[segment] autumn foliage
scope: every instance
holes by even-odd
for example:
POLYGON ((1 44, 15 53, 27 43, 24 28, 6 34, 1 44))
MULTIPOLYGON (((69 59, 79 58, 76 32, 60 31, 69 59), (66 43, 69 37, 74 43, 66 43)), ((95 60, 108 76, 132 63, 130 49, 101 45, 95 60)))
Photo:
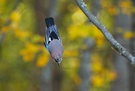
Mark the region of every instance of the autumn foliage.
MULTIPOLYGON (((0 73, 2 74, 0 77, 0 91, 7 91, 4 89, 10 89, 14 91, 29 91, 28 87, 31 91, 39 91, 39 80, 41 72, 41 69, 47 65, 48 61, 52 61, 48 52, 45 48, 43 43, 44 41, 44 36, 39 34, 38 35, 38 31, 46 31, 44 30, 36 30, 36 19, 34 11, 34 7, 30 7, 33 5, 28 1, 22 0, 22 2, 15 3, 11 0, 0 0, 0 73), (31 80, 36 80, 37 82, 32 82, 31 80), (37 88, 37 90, 31 90, 34 88, 37 88), (35 74, 39 74, 35 76, 35 74)), ((92 51, 91 66, 92 75, 89 79, 91 82, 91 87, 92 91, 98 91, 98 89, 102 89, 99 91, 109 91, 110 86, 112 81, 117 77, 117 75, 113 68, 112 61, 112 51, 110 47, 108 47, 108 43, 105 39, 101 32, 93 25, 88 21, 86 17, 78 7, 73 3, 69 0, 70 1, 61 0, 63 1, 59 1, 61 6, 58 7, 62 19, 58 20, 57 25, 62 39, 65 51, 64 50, 63 60, 61 65, 61 69, 63 69, 64 76, 63 78, 64 84, 68 84, 68 88, 72 91, 73 86, 77 86, 81 83, 81 79, 78 74, 78 70, 80 66, 79 59, 80 61, 80 52, 85 46, 82 41, 87 38, 92 38, 95 42, 95 46, 92 51), (62 4, 66 4, 65 6, 62 4)), ((119 13, 118 8, 113 4, 113 0, 102 0, 97 18, 104 24, 106 25, 109 30, 113 33, 113 17, 119 13)), ((135 11, 134 7, 132 6, 132 2, 129 0, 123 0, 117 3, 122 8, 122 12, 126 14, 131 15, 131 13, 135 11)), ((122 33, 123 37, 127 40, 133 38, 135 34, 131 32, 123 32, 120 27, 117 32, 122 33)), ((66 88, 62 88, 63 91, 67 91, 66 88)), ((44 29, 45 29, 45 24, 43 25, 44 29)), ((56 66, 55 62, 52 63, 56 66)), ((90 6, 90 4, 87 5, 90 6)))

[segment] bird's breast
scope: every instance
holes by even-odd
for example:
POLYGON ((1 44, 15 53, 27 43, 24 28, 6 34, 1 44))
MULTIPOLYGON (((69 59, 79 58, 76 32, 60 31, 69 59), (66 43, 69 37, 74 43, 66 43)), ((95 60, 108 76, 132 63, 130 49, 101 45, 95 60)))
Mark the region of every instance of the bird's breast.
POLYGON ((52 56, 57 55, 62 55, 64 50, 63 51, 63 47, 61 41, 56 39, 54 39, 49 43, 48 48, 49 50, 52 55, 52 56))

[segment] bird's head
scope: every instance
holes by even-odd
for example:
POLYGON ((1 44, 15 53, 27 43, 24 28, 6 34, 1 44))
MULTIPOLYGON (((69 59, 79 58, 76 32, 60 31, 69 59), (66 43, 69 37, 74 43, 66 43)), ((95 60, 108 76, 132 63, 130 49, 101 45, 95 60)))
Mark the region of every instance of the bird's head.
POLYGON ((62 60, 62 56, 61 52, 57 51, 57 52, 52 51, 54 52, 51 52, 51 56, 53 60, 55 60, 58 64, 59 67, 62 60))
POLYGON ((60 64, 62 60, 62 59, 63 58, 59 57, 54 59, 58 64, 59 67, 60 65, 60 64))

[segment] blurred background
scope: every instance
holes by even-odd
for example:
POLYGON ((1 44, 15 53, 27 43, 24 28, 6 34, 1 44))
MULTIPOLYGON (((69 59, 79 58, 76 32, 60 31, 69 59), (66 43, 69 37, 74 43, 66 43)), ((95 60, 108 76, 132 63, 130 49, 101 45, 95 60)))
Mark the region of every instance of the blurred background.
MULTIPOLYGON (((100 31, 92 24, 77 6, 74 0, 0 0, 0 91, 135 91, 135 69, 131 65, 128 60, 122 57, 108 42, 104 37, 100 31), (54 18, 62 39, 64 47, 64 51, 63 60, 60 67, 58 67, 57 63, 52 60, 48 52, 44 46, 45 24, 44 19, 50 16, 54 18)), ((115 38, 119 42, 130 52, 135 56, 135 0, 84 0, 86 3, 88 8, 98 19, 102 24, 104 24, 111 33, 115 38)))

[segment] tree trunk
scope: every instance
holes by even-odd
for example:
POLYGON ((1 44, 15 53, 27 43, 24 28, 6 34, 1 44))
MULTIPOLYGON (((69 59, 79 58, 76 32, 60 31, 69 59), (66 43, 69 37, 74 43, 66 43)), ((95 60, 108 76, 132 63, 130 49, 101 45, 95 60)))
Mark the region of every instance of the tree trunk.
MULTIPOLYGON (((130 69, 129 62, 127 61, 128 60, 119 55, 115 53, 113 63, 114 61, 114 66, 117 74, 117 78, 116 79, 113 83, 113 85, 111 91, 131 91, 130 88, 130 69)), ((120 42, 129 52, 130 50, 129 48, 130 44, 129 40, 124 39, 123 36, 123 35, 126 31, 130 31, 131 29, 131 17, 127 15, 122 12, 121 8, 119 8, 119 12, 120 11, 118 15, 115 18, 115 36, 116 40, 120 42), (119 30, 117 29, 121 29, 122 31, 122 32, 118 32, 119 30), (123 32, 123 34, 121 33, 123 32)))
POLYGON ((91 10, 94 15, 97 16, 97 14, 100 9, 100 1, 102 0, 93 0, 92 3, 91 7, 92 5, 92 10, 91 10))
POLYGON ((48 64, 42 69, 41 80, 41 91, 53 91, 52 82, 52 76, 53 74, 52 69, 53 67, 52 60, 49 60, 48 64))
MULTIPOLYGON (((88 47, 86 49, 82 50, 81 54, 80 67, 79 72, 81 80, 81 85, 80 83, 79 91, 90 91, 90 87, 91 83, 90 85, 90 80, 91 68, 90 70, 91 64, 90 66, 91 62, 91 59, 92 49, 95 44, 94 40, 93 40, 89 38, 89 39, 84 40, 84 44, 88 47)), ((95 0, 93 1, 91 7, 92 5, 92 13, 96 16, 99 10, 100 4, 100 0, 95 0)))
MULTIPOLYGON (((36 22, 38 23, 36 24, 37 26, 36 32, 39 34, 44 36, 45 34, 45 18, 50 17, 56 18, 58 13, 58 1, 60 0, 35 0, 34 7, 35 5, 35 13, 37 18, 36 22)), ((55 70, 58 69, 58 65, 57 68, 55 68, 56 66, 53 65, 57 65, 51 60, 49 60, 48 64, 42 69, 41 78, 41 91, 60 91, 61 81, 61 74, 59 70, 55 70)))
POLYGON ((81 83, 79 89, 79 91, 90 91, 90 76, 91 72, 90 67, 91 56, 92 52, 91 49, 92 49, 94 45, 94 41, 91 39, 86 39, 84 44, 88 47, 87 48, 82 50, 80 64, 79 75, 80 73, 81 83))
MULTIPOLYGON (((135 68, 133 67, 131 67, 131 71, 130 75, 131 73, 130 82, 130 91, 135 91, 135 68)), ((134 56, 135 54, 135 37, 131 38, 131 50, 132 48, 131 52, 134 56)), ((132 16, 132 32, 135 33, 135 13, 133 13, 132 16)), ((135 8, 135 0, 132 0, 133 5, 135 8)))
POLYGON ((45 18, 47 17, 51 17, 56 18, 58 13, 58 4, 59 0, 35 0, 34 6, 35 8, 35 12, 37 19, 36 20, 37 24, 36 22, 37 27, 36 32, 39 34, 44 36, 45 31, 44 33, 45 25, 45 18))

